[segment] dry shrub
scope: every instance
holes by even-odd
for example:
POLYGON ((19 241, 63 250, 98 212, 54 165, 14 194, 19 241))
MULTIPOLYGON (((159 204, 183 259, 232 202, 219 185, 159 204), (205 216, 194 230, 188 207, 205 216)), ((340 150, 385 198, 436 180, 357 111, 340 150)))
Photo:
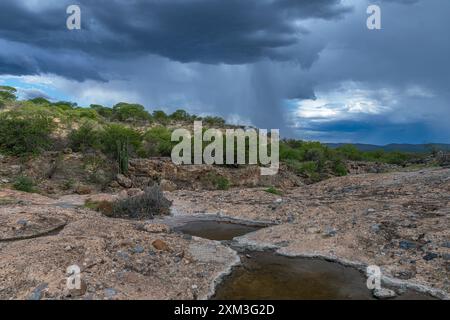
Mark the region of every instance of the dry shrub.
POLYGON ((142 219, 151 219, 157 215, 166 215, 170 213, 171 201, 164 197, 163 193, 158 185, 154 185, 145 189, 143 194, 117 201, 113 203, 112 215, 110 216, 117 218, 142 219))

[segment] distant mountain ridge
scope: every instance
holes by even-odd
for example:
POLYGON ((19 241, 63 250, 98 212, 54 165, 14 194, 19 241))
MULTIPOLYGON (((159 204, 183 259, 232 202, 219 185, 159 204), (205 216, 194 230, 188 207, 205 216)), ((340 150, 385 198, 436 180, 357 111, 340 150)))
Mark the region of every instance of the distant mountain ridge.
POLYGON ((416 153, 429 152, 434 149, 435 150, 450 151, 450 144, 435 143, 423 144, 390 144, 382 146, 369 144, 351 143, 324 143, 329 147, 334 149, 344 145, 350 144, 353 145, 361 151, 373 151, 380 150, 389 151, 412 152, 416 153))

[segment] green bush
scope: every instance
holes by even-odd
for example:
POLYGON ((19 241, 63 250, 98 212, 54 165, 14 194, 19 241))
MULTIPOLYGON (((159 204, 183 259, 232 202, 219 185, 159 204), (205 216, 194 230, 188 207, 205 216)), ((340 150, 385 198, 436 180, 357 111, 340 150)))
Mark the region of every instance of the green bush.
POLYGON ((117 201, 113 203, 111 216, 117 218, 144 219, 151 219, 156 215, 166 215, 170 213, 171 202, 164 196, 162 191, 158 185, 153 186, 145 189, 143 194, 117 201))
POLYGON ((71 119, 77 120, 88 119, 98 121, 99 118, 99 114, 94 110, 86 108, 78 107, 78 108, 67 110, 66 115, 71 119))
POLYGON ((159 126, 150 129, 145 133, 143 138, 144 142, 142 148, 144 156, 150 156, 154 157, 159 156, 161 157, 166 156, 171 156, 171 152, 174 144, 171 140, 171 131, 165 127, 159 126))
POLYGON ((265 191, 269 193, 281 196, 283 193, 275 188, 275 187, 272 186, 267 189, 265 191))
POLYGON ((29 100, 28 101, 36 105, 51 105, 51 102, 48 100, 42 97, 36 97, 38 98, 34 98, 29 100))
POLYGON ((141 134, 137 131, 131 128, 122 125, 116 124, 109 124, 100 134, 100 138, 101 148, 103 152, 112 156, 118 161, 121 156, 121 147, 125 145, 129 146, 128 153, 131 153, 140 149, 142 145, 142 138, 141 134))
POLYGON ((207 175, 203 177, 203 181, 204 181, 209 184, 213 187, 218 190, 228 190, 230 187, 230 183, 228 179, 216 173, 212 172, 211 172, 207 174, 207 175))
POLYGON ((160 124, 165 125, 169 123, 170 122, 170 118, 169 117, 164 111, 160 110, 157 110, 153 112, 152 116, 155 122, 159 123, 160 124))
POLYGON ((15 181, 13 185, 14 189, 25 192, 33 192, 35 188, 35 184, 33 180, 31 178, 24 176, 19 176, 15 181))
POLYGON ((0 114, 0 150, 3 152, 14 155, 37 154, 50 148, 52 144, 51 135, 56 126, 51 117, 44 112, 39 112, 29 113, 15 110, 6 112, 0 114))
POLYGON ((358 148, 353 145, 349 144, 347 144, 345 145, 340 147, 335 150, 342 155, 345 158, 349 160, 358 161, 363 160, 363 154, 358 148))
POLYGON ((95 104, 91 104, 90 107, 90 108, 94 110, 101 116, 106 119, 111 119, 113 115, 113 110, 110 108, 95 104))
POLYGON ((68 137, 70 147, 75 151, 85 151, 89 149, 100 149, 100 133, 98 129, 96 129, 94 122, 84 122, 78 129, 71 132, 68 137))
POLYGON ((339 159, 333 161, 333 165, 332 170, 333 168, 333 173, 338 176, 346 176, 348 173, 347 169, 344 163, 339 159))

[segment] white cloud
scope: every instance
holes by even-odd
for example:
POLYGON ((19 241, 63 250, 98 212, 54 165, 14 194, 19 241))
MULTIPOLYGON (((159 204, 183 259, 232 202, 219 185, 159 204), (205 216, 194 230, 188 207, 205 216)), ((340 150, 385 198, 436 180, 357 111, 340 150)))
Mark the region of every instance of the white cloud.
POLYGON ((320 120, 324 121, 331 120, 341 120, 354 118, 357 114, 370 115, 379 115, 390 111, 398 102, 395 98, 395 94, 392 90, 384 88, 378 89, 367 89, 363 84, 350 81, 343 83, 338 87, 328 91, 319 89, 316 93, 316 99, 298 100, 295 112, 295 116, 302 118, 320 120))

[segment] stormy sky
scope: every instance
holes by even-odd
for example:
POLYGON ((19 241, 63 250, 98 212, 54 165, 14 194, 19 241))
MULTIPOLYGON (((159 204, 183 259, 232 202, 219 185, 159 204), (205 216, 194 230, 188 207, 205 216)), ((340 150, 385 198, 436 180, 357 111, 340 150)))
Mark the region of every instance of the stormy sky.
POLYGON ((283 136, 328 142, 401 143, 450 142, 450 0, 153 0, 1 0, 0 5, 0 83, 17 86, 23 99, 40 96, 75 101, 82 105, 96 103, 110 106, 121 101, 142 103, 148 110, 163 109, 169 112, 181 108, 200 115, 210 114, 223 116, 231 123, 249 124, 263 128, 280 128, 283 136), (66 8, 73 3, 81 7, 82 29, 69 31, 66 27, 66 8), (369 30, 366 26, 367 8, 372 3, 381 7, 382 30, 369 30))

